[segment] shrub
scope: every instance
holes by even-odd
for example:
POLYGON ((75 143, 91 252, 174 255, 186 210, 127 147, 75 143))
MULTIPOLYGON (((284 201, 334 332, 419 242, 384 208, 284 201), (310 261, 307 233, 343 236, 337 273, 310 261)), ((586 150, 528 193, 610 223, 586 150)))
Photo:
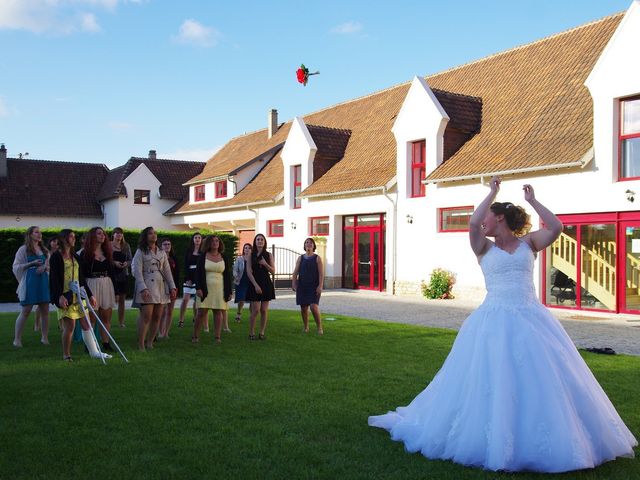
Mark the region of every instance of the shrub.
MULTIPOLYGON (((16 293, 17 283, 12 273, 12 266, 16 251, 24 244, 25 229, 7 228, 9 229, 0 229, 0 273, 0 302, 18 302, 16 293)), ((191 236, 196 231, 168 231, 158 230, 158 240, 166 236, 171 240, 180 271, 180 280, 184 280, 184 255, 189 245, 191 236)), ((219 236, 225 245, 224 255, 226 268, 231 268, 235 259, 235 254, 238 238, 230 233, 220 232, 215 232, 219 236)), ((133 254, 135 254, 141 230, 125 229, 125 239, 130 246, 133 254)), ((62 229, 47 228, 41 228, 44 242, 57 234, 62 229)), ((79 248, 79 237, 86 232, 90 229, 73 228, 78 238, 77 248, 79 248)), ((128 290, 130 296, 133 291, 133 276, 129 277, 130 284, 128 290)), ((210 231, 200 230, 203 236, 214 233, 210 231)), ((106 232, 111 239, 112 230, 105 227, 106 232)), ((177 287, 181 294, 181 286, 177 287)))
POLYGON ((452 291, 453 286, 455 283, 455 274, 449 271, 439 268, 437 268, 432 271, 429 283, 423 281, 421 285, 422 292, 425 297, 431 299, 449 299, 454 298, 452 291))

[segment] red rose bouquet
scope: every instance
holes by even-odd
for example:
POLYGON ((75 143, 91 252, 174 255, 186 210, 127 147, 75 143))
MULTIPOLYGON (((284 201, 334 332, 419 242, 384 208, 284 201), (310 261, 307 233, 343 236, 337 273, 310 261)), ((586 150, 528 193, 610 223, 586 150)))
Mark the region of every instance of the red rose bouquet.
POLYGON ((310 75, 316 75, 320 73, 319 71, 313 72, 309 72, 309 69, 303 64, 301 64, 300 68, 297 69, 296 73, 297 77, 297 81, 305 86, 307 85, 308 80, 310 75))

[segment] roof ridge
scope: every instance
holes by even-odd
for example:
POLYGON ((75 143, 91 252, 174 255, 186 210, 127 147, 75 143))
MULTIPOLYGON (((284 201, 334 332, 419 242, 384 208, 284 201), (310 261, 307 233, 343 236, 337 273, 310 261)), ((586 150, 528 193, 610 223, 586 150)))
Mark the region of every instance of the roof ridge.
POLYGON ((310 124, 304 124, 308 127, 312 127, 313 128, 329 130, 348 133, 352 133, 352 130, 350 129, 339 128, 324 126, 326 125, 310 124))
POLYGON ((436 77, 443 74, 447 73, 482 62, 522 49, 556 38, 611 19, 620 16, 624 15, 625 11, 622 11, 577 26, 563 31, 546 36, 528 43, 527 43, 505 50, 459 65, 429 75, 425 77, 427 79, 436 77))
POLYGON ((81 162, 69 161, 65 161, 44 159, 28 158, 24 158, 8 157, 7 160, 14 160, 22 162, 43 162, 61 164, 75 165, 94 166, 104 167, 107 171, 111 170, 103 163, 81 162))
POLYGON ((202 164, 206 164, 206 161, 188 160, 184 159, 180 159, 162 158, 150 159, 147 157, 130 157, 129 161, 134 160, 156 162, 176 162, 187 163, 202 164))

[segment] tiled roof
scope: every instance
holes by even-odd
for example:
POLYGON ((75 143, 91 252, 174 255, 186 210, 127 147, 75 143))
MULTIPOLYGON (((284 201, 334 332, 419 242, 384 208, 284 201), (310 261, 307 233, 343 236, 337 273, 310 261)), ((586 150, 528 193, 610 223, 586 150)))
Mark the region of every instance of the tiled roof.
POLYGON ((431 180, 478 176, 489 173, 575 163, 585 156, 592 146, 593 124, 592 101, 584 82, 621 19, 621 13, 485 59, 428 77, 427 81, 433 88, 452 90, 481 98, 483 103, 481 131, 427 177, 431 180))
POLYGON ((95 188, 103 183, 109 171, 104 164, 79 163, 29 159, 7 158, 8 175, 0 178, 0 213, 15 215, 102 217, 101 207, 96 199, 95 188))
POLYGON ((127 194, 123 181, 143 162, 160 182, 160 194, 164 199, 180 200, 188 195, 188 187, 182 186, 185 182, 201 173, 206 163, 201 162, 167 159, 152 159, 141 157, 131 157, 125 165, 111 170, 97 197, 99 201, 127 194))
MULTIPOLYGON (((173 211, 178 214, 195 213, 201 211, 208 211, 220 209, 225 209, 240 206, 261 203, 273 203, 277 201, 284 188, 283 183, 283 163, 279 153, 270 161, 252 181, 232 198, 225 200, 210 202, 199 202, 194 204, 190 204, 185 201, 182 206, 173 211)), ((166 214, 174 213, 169 210, 166 214)))
POLYGON ((317 148, 313 163, 313 182, 317 181, 339 161, 343 158, 351 134, 350 130, 330 128, 316 125, 306 125, 309 132, 317 148))

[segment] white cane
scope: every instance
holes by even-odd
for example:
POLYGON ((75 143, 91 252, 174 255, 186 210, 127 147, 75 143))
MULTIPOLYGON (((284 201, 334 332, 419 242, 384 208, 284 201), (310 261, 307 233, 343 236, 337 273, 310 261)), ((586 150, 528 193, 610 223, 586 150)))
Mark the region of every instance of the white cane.
MULTIPOLYGON (((106 361, 103 354, 101 350, 93 328, 91 324, 90 318, 88 313, 85 307, 83 302, 82 293, 78 282, 72 281, 70 284, 70 288, 73 293, 78 296, 78 302, 82 312, 89 326, 89 330, 97 348, 101 359, 103 364, 106 365, 106 361)), ((87 299, 87 305, 91 306, 90 305, 87 299)))
POLYGON ((89 309, 96 319, 100 326, 106 333, 109 338, 113 343, 117 350, 125 361, 125 362, 129 363, 127 358, 115 340, 105 326, 92 306, 89 300, 88 295, 84 287, 79 287, 79 291, 81 296, 86 302, 89 309))

